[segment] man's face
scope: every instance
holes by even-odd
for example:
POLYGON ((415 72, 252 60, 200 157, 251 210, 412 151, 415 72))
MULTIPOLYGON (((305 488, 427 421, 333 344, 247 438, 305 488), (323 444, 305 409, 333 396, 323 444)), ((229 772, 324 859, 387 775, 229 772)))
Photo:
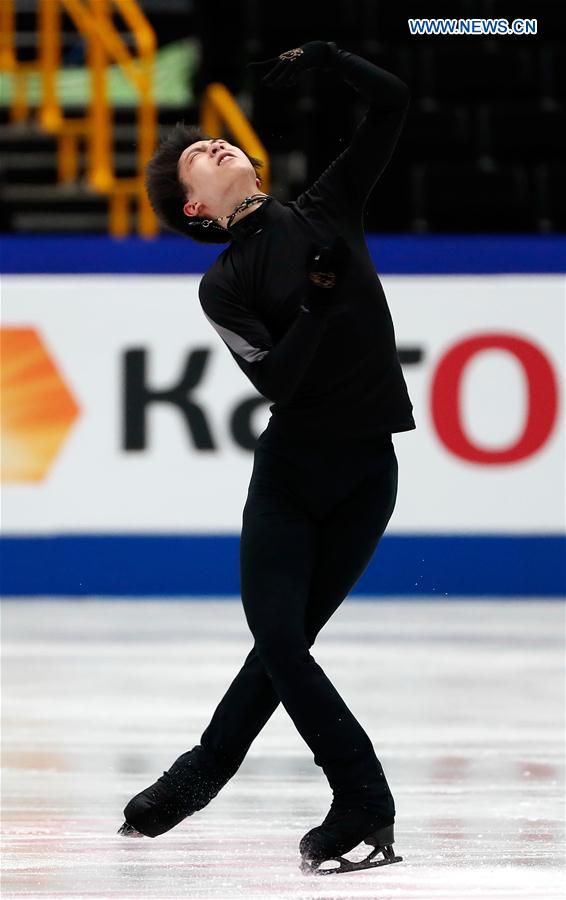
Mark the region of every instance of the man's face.
POLYGON ((184 207, 185 214, 190 216, 207 214, 218 215, 217 210, 240 184, 245 188, 256 183, 256 171, 244 152, 224 139, 202 140, 190 145, 180 155, 178 165, 179 178, 189 191, 189 198, 184 207))

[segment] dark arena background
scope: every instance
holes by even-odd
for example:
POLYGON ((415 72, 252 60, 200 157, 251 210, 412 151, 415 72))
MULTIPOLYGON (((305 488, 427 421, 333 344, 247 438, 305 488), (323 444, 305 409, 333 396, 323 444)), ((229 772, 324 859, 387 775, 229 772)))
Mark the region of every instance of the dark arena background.
POLYGON ((566 507, 564 426, 566 258, 566 7, 563 0, 284 0, 0 0, 0 240, 1 246, 3 863, 3 898, 250 898, 550 900, 564 896, 564 818, 566 507), (316 40, 331 41, 400 77, 411 90, 410 109, 393 155, 362 213, 367 246, 387 297, 417 429, 392 436, 399 464, 399 491, 392 519, 369 564, 317 641, 313 654, 370 735, 396 798, 395 847, 403 863, 319 880, 299 871, 298 842, 328 811, 328 785, 282 705, 265 726, 236 774, 211 804, 156 840, 118 836, 126 802, 195 744, 253 643, 240 600, 239 533, 257 439, 269 420, 269 404, 239 370, 199 307, 198 282, 227 245, 198 243, 159 224, 144 189, 144 167, 176 121, 199 126, 262 160, 262 190, 285 204, 300 195, 348 145, 368 103, 333 72, 309 70, 287 91, 269 90, 247 65, 316 40))

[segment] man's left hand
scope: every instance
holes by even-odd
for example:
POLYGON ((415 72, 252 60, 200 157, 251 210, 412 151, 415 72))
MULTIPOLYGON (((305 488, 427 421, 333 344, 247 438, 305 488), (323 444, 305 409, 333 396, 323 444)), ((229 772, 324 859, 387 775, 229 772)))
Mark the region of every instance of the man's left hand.
POLYGON ((338 48, 334 42, 316 41, 311 41, 297 48, 285 52, 276 57, 267 60, 248 63, 247 68, 256 67, 267 70, 262 79, 262 83, 266 86, 279 88, 294 85, 298 77, 306 71, 311 69, 328 70, 332 68, 334 57, 338 48))

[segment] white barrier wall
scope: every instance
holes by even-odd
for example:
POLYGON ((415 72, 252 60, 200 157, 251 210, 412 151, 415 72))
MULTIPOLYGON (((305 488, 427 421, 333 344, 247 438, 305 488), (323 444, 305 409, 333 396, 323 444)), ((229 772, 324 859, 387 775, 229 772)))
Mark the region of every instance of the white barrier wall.
MULTIPOLYGON (((262 402, 202 313, 197 294, 200 275, 41 275, 3 275, 2 290, 5 414, 2 529, 12 535, 51 533, 239 532, 252 462, 251 444, 269 420, 268 401, 262 402), (184 394, 157 402, 151 392, 169 392, 186 374, 184 394)), ((391 307, 418 430, 394 438, 400 464, 400 497, 388 533, 563 533, 565 524, 564 443, 564 275, 383 275, 382 282, 391 307)))

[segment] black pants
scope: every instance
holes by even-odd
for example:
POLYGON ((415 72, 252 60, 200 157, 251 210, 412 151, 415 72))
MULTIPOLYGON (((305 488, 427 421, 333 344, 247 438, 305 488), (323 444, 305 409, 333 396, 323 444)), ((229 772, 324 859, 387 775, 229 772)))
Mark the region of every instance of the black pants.
MULTIPOLYGON (((393 512, 397 489, 397 462, 390 436, 348 445, 317 448, 294 443, 287 446, 263 440, 265 431, 257 443, 247 500, 244 508, 240 549, 242 602, 255 643, 200 739, 202 746, 235 772, 249 747, 281 701, 335 791, 352 792, 386 816, 394 816, 394 801, 370 739, 309 651, 318 633, 365 570, 393 512)), ((376 678, 368 689, 379 691, 379 665, 376 660, 376 678)))

